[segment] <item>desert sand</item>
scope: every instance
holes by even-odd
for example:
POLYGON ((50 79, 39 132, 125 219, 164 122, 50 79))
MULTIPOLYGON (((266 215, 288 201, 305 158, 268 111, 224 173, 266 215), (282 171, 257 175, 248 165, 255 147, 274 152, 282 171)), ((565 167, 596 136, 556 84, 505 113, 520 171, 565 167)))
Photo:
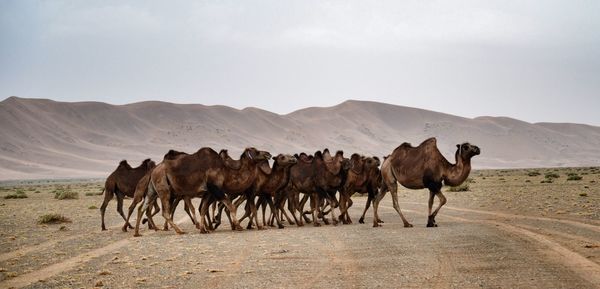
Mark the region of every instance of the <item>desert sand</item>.
POLYGON ((314 227, 309 224, 305 227, 287 226, 283 229, 231 231, 227 225, 210 234, 199 234, 180 207, 176 219, 188 234, 178 236, 172 231, 142 231, 143 237, 133 238, 131 232, 124 233, 119 229, 123 222, 114 209, 116 202, 112 201, 107 212, 109 231, 100 232, 100 216, 97 208, 101 202, 101 180, 63 181, 26 181, 3 183, 0 193, 1 198, 21 189, 29 198, 0 200, 0 287, 49 288, 196 288, 200 286, 212 288, 253 288, 266 286, 277 288, 600 288, 600 188, 596 185, 600 180, 600 168, 565 168, 561 169, 509 170, 474 170, 468 182, 468 191, 452 192, 444 188, 448 203, 437 217, 438 228, 425 228, 428 192, 402 189, 399 194, 402 209, 415 228, 404 228, 387 195, 380 208, 380 215, 385 222, 381 228, 371 228, 372 210, 366 216, 366 224, 357 224, 366 196, 354 196, 350 214, 355 223, 348 225, 314 227), (38 217, 50 213, 59 213, 71 219, 71 223, 41 225, 36 223, 38 217), (56 200, 53 193, 56 189, 77 192, 80 198, 72 200, 56 200), (559 175, 550 183, 544 182, 550 174, 559 175), (579 175, 580 180, 568 180, 569 176, 579 175))

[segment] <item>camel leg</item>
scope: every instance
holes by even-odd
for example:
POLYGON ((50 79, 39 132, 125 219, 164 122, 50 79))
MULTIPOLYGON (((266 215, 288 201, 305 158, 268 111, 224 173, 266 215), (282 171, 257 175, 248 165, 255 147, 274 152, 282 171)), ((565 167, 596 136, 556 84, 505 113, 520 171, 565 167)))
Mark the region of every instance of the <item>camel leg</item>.
POLYGON ((353 200, 352 202, 351 196, 347 198, 346 209, 345 215, 345 219, 347 224, 351 224, 353 223, 348 212, 349 208, 353 205, 353 200))
POLYGON ((100 208, 101 216, 101 225, 102 231, 108 230, 106 228, 104 218, 105 220, 105 212, 108 204, 112 199, 114 195, 115 194, 111 191, 113 190, 105 190, 104 200, 100 208))
POLYGON ((398 200, 397 189, 397 185, 390 187, 390 192, 392 196, 393 204, 394 209, 395 209, 400 216, 404 224, 404 227, 413 227, 413 225, 408 222, 402 213, 399 206, 398 200))
POLYGON ((313 226, 317 227, 321 226, 321 225, 318 219, 320 203, 318 197, 316 193, 312 194, 310 199, 311 205, 311 212, 313 220, 313 226))
MULTIPOLYGON (((253 196, 249 198, 247 198, 247 203, 249 204, 251 212, 255 222, 257 229, 258 230, 262 230, 265 228, 259 223, 258 218, 258 214, 256 205, 254 201, 255 197, 253 196)), ((252 218, 251 216, 251 220, 252 222, 252 218)))
MULTIPOLYGON (((217 213, 215 214, 213 219, 214 227, 215 230, 220 226, 221 222, 221 218, 222 212, 225 207, 224 204, 220 203, 218 204, 218 208, 216 209, 217 213)), ((213 212, 214 214, 214 209, 213 212)))
POLYGON ((155 209, 155 210, 153 213, 151 210, 151 206, 149 206, 146 210, 146 215, 148 224, 148 228, 149 230, 152 229, 156 231, 158 230, 158 228, 155 223, 153 219, 153 216, 159 212, 160 210, 157 202, 156 201, 152 202, 155 209))
POLYGON ((372 195, 370 194, 369 194, 366 202, 365 207, 361 216, 359 220, 360 225, 361 224, 364 224, 364 218, 370 206, 373 199, 372 195))
POLYGON ((428 218, 427 227, 434 227, 434 223, 432 217, 432 209, 434 201, 435 194, 433 190, 432 192, 431 189, 429 193, 428 206, 428 218))
POLYGON ((240 226, 239 222, 236 217, 236 209, 228 197, 225 197, 222 201, 225 205, 228 208, 231 219, 232 227, 235 230, 241 231, 244 229, 240 226))
POLYGON ((211 196, 205 195, 199 209, 199 215, 200 213, 199 220, 200 220, 198 230, 199 228, 201 234, 206 234, 210 232, 206 229, 205 222, 206 216, 208 213, 209 207, 212 202, 211 196), (205 202, 204 199, 207 198, 205 202))
POLYGON ((187 197, 184 197, 184 202, 185 206, 187 209, 188 216, 191 218, 193 223, 195 224, 196 228, 199 228, 199 223, 196 218, 195 208, 192 203, 191 198, 187 197))
POLYGON ((272 200, 271 197, 266 197, 266 202, 269 206, 273 216, 275 217, 279 230, 284 228, 284 226, 281 221, 280 217, 277 211, 277 209, 272 200))
POLYGON ((118 213, 122 216, 123 220, 126 221, 126 225, 130 228, 133 229, 133 226, 128 222, 123 210, 123 206, 124 194, 122 193, 118 193, 117 196, 117 209, 118 213))
MULTIPOLYGON (((149 188, 148 192, 144 201, 139 205, 137 215, 136 224, 134 232, 134 237, 138 237, 142 235, 139 232, 139 228, 142 217, 144 211, 148 212, 147 211, 151 204, 156 204, 157 195, 155 190, 150 185, 149 188)), ((153 218, 149 217, 148 221, 153 223, 152 219, 153 218)))
POLYGON ((131 226, 129 223, 130 218, 135 208, 140 201, 141 203, 142 198, 140 196, 136 195, 135 194, 131 204, 128 209, 128 212, 126 220, 124 226, 122 227, 122 231, 125 232, 127 232, 128 227, 131 226))
POLYGON ((341 224, 348 224, 346 218, 345 220, 346 208, 346 197, 345 193, 340 192, 339 205, 340 213, 339 217, 339 221, 343 223, 341 224))
MULTIPOLYGON (((277 214, 277 212, 281 213, 288 223, 288 224, 292 225, 296 224, 296 222, 291 220, 291 219, 288 215, 285 209, 285 206, 286 198, 282 197, 276 197, 275 203, 276 209, 273 213, 273 214, 277 214)), ((290 203, 288 199, 288 211, 293 212, 290 208, 290 203)), ((295 216, 294 214, 294 219, 296 220, 295 216)))
POLYGON ((446 198, 441 191, 438 191, 438 192, 434 194, 437 195, 440 201, 438 206, 433 213, 429 215, 427 227, 436 227, 438 226, 435 221, 435 218, 442 206, 446 204, 447 200, 446 198), (429 225, 431 224, 432 226, 429 225))
POLYGON ((373 222, 373 227, 377 227, 381 226, 377 220, 379 220, 378 213, 378 209, 379 203, 383 198, 387 192, 388 191, 379 191, 379 193, 374 197, 373 204, 374 217, 373 222))

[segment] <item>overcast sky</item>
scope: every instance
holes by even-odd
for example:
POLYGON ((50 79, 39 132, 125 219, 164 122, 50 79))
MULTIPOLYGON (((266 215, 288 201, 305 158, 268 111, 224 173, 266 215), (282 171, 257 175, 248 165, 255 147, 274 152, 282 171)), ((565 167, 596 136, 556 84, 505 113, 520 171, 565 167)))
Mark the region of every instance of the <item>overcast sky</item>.
POLYGON ((92 100, 118 104, 149 100, 159 100, 182 103, 222 104, 240 108, 252 106, 280 113, 286 113, 308 106, 331 106, 348 99, 370 100, 428 109, 469 117, 485 115, 513 117, 527 121, 577 122, 600 125, 600 1, 335 1, 124 1, 8 1, 0 1, 0 100, 12 95, 68 101, 92 100))

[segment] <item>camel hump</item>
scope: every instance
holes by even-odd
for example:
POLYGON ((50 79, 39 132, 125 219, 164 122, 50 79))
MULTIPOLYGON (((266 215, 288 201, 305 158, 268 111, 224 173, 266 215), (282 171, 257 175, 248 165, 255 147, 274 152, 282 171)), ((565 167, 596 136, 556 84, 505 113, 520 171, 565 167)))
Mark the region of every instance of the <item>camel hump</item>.
POLYGON ((168 160, 172 160, 176 158, 180 155, 185 154, 184 152, 180 152, 172 149, 170 150, 169 150, 167 154, 164 155, 164 159, 168 160))
POLYGON ((322 155, 321 151, 316 151, 314 154, 314 158, 317 158, 322 160, 323 158, 323 153, 322 155))
POLYGON ((437 145, 437 139, 434 137, 430 137, 432 138, 429 138, 423 141, 419 146, 428 145, 437 145))
POLYGON ((125 167, 129 166, 128 162, 125 160, 121 160, 119 164, 119 166, 125 166, 125 167))

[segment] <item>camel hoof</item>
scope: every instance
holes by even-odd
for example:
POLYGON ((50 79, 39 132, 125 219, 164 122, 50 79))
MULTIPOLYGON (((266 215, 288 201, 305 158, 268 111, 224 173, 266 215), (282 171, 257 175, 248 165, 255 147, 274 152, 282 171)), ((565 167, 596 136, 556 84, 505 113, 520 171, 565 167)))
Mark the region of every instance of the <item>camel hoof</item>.
POLYGON ((202 234, 207 234, 210 232, 205 229, 201 229, 200 232, 202 234))
POLYGON ((303 227, 304 225, 304 223, 300 222, 298 222, 297 225, 299 227, 303 227))
POLYGON ((384 221, 380 220, 376 221, 379 223, 384 223, 384 221))
POLYGON ((107 231, 107 229, 103 227, 101 231, 107 231))
POLYGON ((285 228, 285 226, 281 224, 280 225, 279 223, 278 228, 281 229, 285 228))
POLYGON ((373 226, 374 227, 380 227, 383 226, 378 223, 374 223, 373 226))
POLYGON ((427 227, 435 227, 435 224, 428 222, 426 226, 427 227))
POLYGON ((240 225, 236 225, 235 228, 236 231, 243 231, 244 230, 240 225))
POLYGON ((359 221, 360 224, 364 224, 364 218, 360 218, 359 221))
POLYGON ((318 222, 316 222, 312 225, 315 227, 319 227, 322 225, 318 222))
POLYGON ((266 228, 262 226, 257 226, 257 230, 266 230, 266 228))
POLYGON ((142 235, 138 233, 136 233, 132 236, 137 237, 141 237, 142 235))
POLYGON ((130 224, 128 223, 127 225, 129 229, 134 229, 134 227, 130 224))
POLYGON ((407 224, 403 224, 405 225, 403 226, 408 228, 409 227, 413 227, 413 225, 409 223, 405 223, 407 224))
POLYGON ((182 235, 187 233, 184 231, 178 231, 176 232, 178 235, 182 235))
POLYGON ((122 232, 127 232, 128 229, 127 226, 123 226, 125 227, 122 227, 122 232))

